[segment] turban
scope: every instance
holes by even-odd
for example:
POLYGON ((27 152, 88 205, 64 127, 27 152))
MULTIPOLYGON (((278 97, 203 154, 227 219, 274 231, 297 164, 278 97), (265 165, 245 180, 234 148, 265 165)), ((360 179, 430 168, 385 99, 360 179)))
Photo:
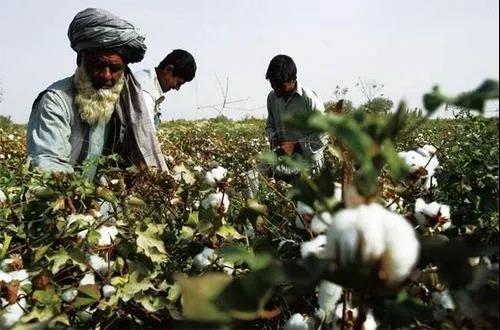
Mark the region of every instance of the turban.
POLYGON ((136 29, 133 25, 125 20, 118 17, 109 12, 102 9, 93 8, 89 8, 80 12, 75 16, 68 29, 68 36, 72 48, 78 53, 83 50, 94 49, 112 50, 117 52, 122 55, 127 62, 132 63, 142 61, 147 47, 144 42, 145 38, 136 29))

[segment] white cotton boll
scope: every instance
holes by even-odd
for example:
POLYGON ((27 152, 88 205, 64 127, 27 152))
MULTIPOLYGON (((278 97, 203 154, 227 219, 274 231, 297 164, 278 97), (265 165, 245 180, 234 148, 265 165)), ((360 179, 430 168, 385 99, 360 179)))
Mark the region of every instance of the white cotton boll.
MULTIPOLYGON (((343 304, 341 303, 336 306, 334 314, 334 319, 339 320, 341 321, 344 308, 343 304)), ((357 308, 353 308, 348 304, 347 303, 346 309, 346 313, 349 312, 351 312, 354 319, 357 318, 358 314, 358 310, 357 308)))
POLYGON ((27 303, 25 298, 22 298, 15 303, 6 307, 3 312, 4 312, 0 317, 0 329, 5 329, 10 328, 16 324, 24 314, 24 311, 27 307, 27 303))
POLYGON ((202 167, 198 165, 197 165, 192 169, 195 171, 199 173, 201 173, 203 171, 203 167, 202 167))
POLYGON ((209 171, 205 174, 205 182, 210 185, 212 186, 216 186, 218 182, 222 181, 225 177, 227 173, 227 169, 224 168, 220 166, 217 167, 209 171))
POLYGON ((229 199, 227 195, 227 194, 219 192, 220 193, 213 193, 209 194, 206 198, 201 201, 201 205, 204 209, 208 209, 212 208, 218 210, 221 206, 222 203, 222 209, 223 213, 227 212, 229 208, 229 199))
POLYGON ((318 304, 320 309, 324 312, 324 316, 325 322, 329 323, 333 321, 334 311, 335 307, 337 303, 341 297, 342 293, 342 287, 334 283, 324 280, 322 280, 318 286, 318 304))
POLYGON ((78 290, 76 289, 69 289, 65 291, 64 291, 62 295, 62 300, 67 303, 70 303, 75 300, 78 294, 78 290))
POLYGON ((469 265, 472 267, 473 267, 477 266, 480 262, 480 257, 469 257, 468 260, 469 265))
POLYGON ((325 248, 326 248, 327 239, 325 235, 320 235, 308 242, 303 242, 300 247, 301 254, 302 258, 306 258, 307 256, 312 255, 316 256, 318 258, 327 258, 328 254, 325 248))
POLYGON ((0 282, 3 282, 8 283, 12 281, 12 277, 7 273, 2 271, 0 271, 0 282))
POLYGON ((370 311, 369 311, 366 316, 366 319, 362 326, 362 329, 365 330, 376 330, 378 326, 378 325, 374 316, 372 312, 370 311))
POLYGON ((382 262, 382 270, 386 277, 387 281, 391 283, 398 282, 406 278, 417 262, 420 248, 419 242, 415 234, 413 227, 400 215, 387 211, 383 224, 385 229, 385 249, 382 262))
POLYGON ((429 159, 417 151, 411 150, 410 151, 406 151, 400 152, 398 154, 400 158, 402 158, 409 168, 411 173, 415 172, 417 170, 422 167, 425 167, 429 159))
POLYGON ((100 236, 98 243, 99 246, 103 246, 112 244, 112 243, 118 234, 118 230, 117 230, 116 226, 102 226, 97 229, 97 232, 99 232, 100 236))
POLYGON ((426 151, 427 152, 431 155, 433 155, 437 152, 437 148, 432 145, 424 145, 421 149, 426 151))
POLYGON ((26 280, 28 280, 29 276, 28 272, 25 270, 23 269, 21 270, 9 272, 9 274, 12 280, 16 280, 20 282, 22 282, 26 280))
POLYGON ((328 230, 329 226, 332 222, 332 217, 330 213, 328 212, 322 212, 322 213, 313 217, 310 227, 312 232, 316 234, 320 234, 324 233, 328 230))
MULTIPOLYGON (((437 202, 426 203, 423 199, 420 198, 415 201, 415 210, 414 215, 420 225, 428 225, 428 218, 437 218, 439 215, 441 219, 450 220, 450 209, 449 205, 441 204, 437 202)), ((448 223, 448 227, 452 224, 448 223)))
POLYGON ((116 293, 117 289, 114 286, 110 285, 104 285, 102 288, 103 296, 107 298, 111 296, 116 293))
POLYGON ((295 227, 298 229, 304 230, 307 228, 304 226, 304 222, 308 223, 308 219, 314 215, 314 209, 301 201, 297 201, 297 211, 299 215, 295 218, 295 227))
POLYGON ((314 330, 315 328, 315 324, 314 319, 307 317, 305 317, 298 313, 292 315, 290 319, 286 322, 284 329, 287 330, 314 330))
POLYGON ((295 226, 296 228, 301 230, 305 230, 305 227, 302 219, 298 216, 295 219, 295 226))
POLYGON ((79 284, 80 286, 87 285, 91 285, 95 284, 95 275, 92 273, 87 273, 89 274, 85 274, 83 278, 81 279, 79 284))
POLYGON ((203 251, 195 256, 193 259, 193 265, 196 269, 201 270, 205 269, 206 268, 212 264, 217 258, 217 256, 214 249, 209 248, 205 247, 203 251))
POLYGON ((108 266, 108 262, 97 254, 92 254, 94 255, 90 255, 89 259, 89 263, 90 265, 93 269, 102 273, 104 273, 108 272, 109 267, 108 266))
POLYGON ((450 291, 446 290, 442 292, 433 292, 432 295, 432 301, 436 304, 441 306, 446 309, 452 309, 452 310, 456 308, 453 298, 451 296, 450 291))
POLYGON ((352 263, 356 255, 360 240, 359 236, 359 232, 356 227, 356 223, 358 218, 358 213, 356 209, 344 209, 333 216, 331 224, 327 232, 327 245, 326 247, 328 254, 338 261, 340 265, 346 265, 352 263))

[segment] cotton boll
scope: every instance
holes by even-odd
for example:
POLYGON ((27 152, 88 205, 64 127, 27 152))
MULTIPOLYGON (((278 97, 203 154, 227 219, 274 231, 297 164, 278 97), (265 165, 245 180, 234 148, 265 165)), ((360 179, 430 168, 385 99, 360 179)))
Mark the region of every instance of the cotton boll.
POLYGON ((104 285, 102 288, 103 296, 106 297, 106 298, 111 296, 116 293, 117 289, 114 286, 110 285, 104 285))
POLYGON ((100 235, 99 242, 98 240, 98 245, 101 246, 111 245, 114 240, 118 234, 118 230, 117 230, 116 226, 102 226, 97 229, 97 231, 100 235))
POLYGON ((23 269, 17 271, 9 272, 9 274, 12 279, 12 280, 16 280, 20 282, 22 282, 28 279, 29 277, 29 275, 27 271, 23 269))
POLYGON ((451 226, 450 219, 450 206, 436 202, 427 203, 422 199, 420 198, 416 200, 415 205, 414 215, 417 221, 421 225, 430 225, 434 226, 436 223, 440 223, 442 228, 440 229, 445 229, 451 226))
POLYGON ((70 303, 75 300, 77 295, 78 295, 78 290, 76 289, 67 289, 69 290, 64 291, 62 295, 62 300, 68 303, 70 303))
POLYGON ((324 316, 325 322, 329 323, 333 321, 335 307, 337 303, 341 297, 343 288, 339 286, 334 283, 324 280, 322 280, 318 286, 318 303, 320 310, 324 311, 324 316))
POLYGON ((86 237, 88 233, 88 229, 84 230, 83 230, 77 233, 77 238, 80 240, 84 240, 86 237))
POLYGON ((27 307, 27 303, 25 298, 22 298, 15 303, 11 305, 9 305, 4 309, 4 313, 0 317, 0 329, 5 329, 10 328, 16 324, 24 314, 24 311, 27 307))
POLYGON ((80 286, 87 285, 91 285, 95 284, 95 275, 92 273, 88 273, 90 274, 85 274, 83 278, 81 279, 79 284, 80 286))
POLYGON ((416 263, 419 254, 420 246, 413 227, 400 215, 387 211, 388 213, 383 224, 385 229, 385 243, 386 245, 382 261, 382 271, 387 281, 391 283, 398 282, 406 278, 416 263))
POLYGON ((362 329, 365 330, 376 330, 378 326, 378 325, 374 316, 372 312, 370 311, 369 311, 366 316, 366 319, 362 326, 362 329))
POLYGON ((205 182, 208 184, 212 186, 216 186, 218 182, 222 181, 225 177, 227 173, 227 169, 224 168, 220 166, 218 166, 205 174, 205 182))
POLYGON ((329 226, 332 222, 332 217, 330 213, 328 212, 323 212, 319 215, 317 215, 313 217, 310 227, 311 227, 311 231, 316 234, 320 234, 324 233, 328 230, 329 226))
POLYGON ((206 247, 202 252, 196 255, 193 259, 193 265, 196 269, 201 270, 205 269, 206 268, 212 264, 217 259, 217 255, 215 254, 215 250, 206 247))
POLYGON ((230 262, 226 261, 225 261, 221 258, 218 262, 218 264, 222 269, 223 272, 228 275, 232 275, 234 272, 234 264, 230 262))
POLYGON ((3 282, 8 283, 12 281, 12 277, 7 273, 2 271, 0 271, 0 282, 3 282))
POLYGON ((102 273, 104 273, 108 272, 109 267, 108 266, 108 262, 97 254, 92 254, 94 255, 90 255, 89 259, 89 263, 90 265, 93 269, 102 273))
POLYGON ((342 185, 339 183, 338 182, 334 182, 334 197, 339 201, 343 200, 342 199, 342 185))
POLYGON ((201 205, 204 209, 208 209, 212 208, 217 210, 221 209, 220 208, 222 204, 222 208, 223 214, 227 212, 229 208, 229 199, 226 193, 210 193, 206 198, 201 201, 201 205))
POLYGON ((327 233, 327 244, 326 248, 328 255, 330 255, 341 265, 346 265, 354 262, 360 240, 359 235, 360 234, 356 226, 358 215, 357 209, 344 209, 333 216, 332 221, 327 233))
POLYGON ((284 329, 287 330, 314 330, 315 328, 315 323, 313 319, 308 317, 305 317, 298 313, 292 315, 290 319, 286 322, 284 329))
POLYGON ((302 258, 305 258, 310 255, 313 255, 319 258, 327 258, 328 256, 326 249, 327 237, 324 235, 320 235, 308 242, 303 242, 300 247, 301 254, 302 258))

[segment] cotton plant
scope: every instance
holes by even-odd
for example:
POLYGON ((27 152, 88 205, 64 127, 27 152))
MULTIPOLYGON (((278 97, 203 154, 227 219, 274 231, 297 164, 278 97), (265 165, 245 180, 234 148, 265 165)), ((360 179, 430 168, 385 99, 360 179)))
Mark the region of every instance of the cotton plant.
POLYGON ((426 226, 431 226, 436 229, 441 231, 450 228, 451 224, 450 208, 449 205, 439 203, 435 201, 430 203, 426 203, 422 198, 418 198, 415 203, 414 216, 417 221, 419 225, 426 226))
POLYGON ((439 166, 439 162, 436 155, 437 150, 434 146, 430 145, 425 145, 415 150, 403 151, 398 153, 399 157, 403 159, 410 169, 411 174, 425 179, 424 187, 427 189, 437 186, 437 181, 435 177, 435 172, 439 166))
POLYGON ((355 208, 342 210, 333 215, 326 236, 326 245, 320 254, 322 257, 332 259, 341 267, 348 267, 354 264, 362 263, 380 266, 379 273, 381 278, 390 284, 400 282, 407 277, 415 265, 419 254, 420 246, 412 226, 400 215, 392 212, 376 203, 368 205, 362 205, 355 208))

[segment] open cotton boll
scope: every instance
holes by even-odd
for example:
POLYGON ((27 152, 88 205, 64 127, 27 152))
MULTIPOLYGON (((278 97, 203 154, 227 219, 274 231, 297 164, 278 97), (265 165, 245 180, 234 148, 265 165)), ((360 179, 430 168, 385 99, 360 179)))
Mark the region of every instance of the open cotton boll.
POLYGON ((341 201, 342 199, 342 185, 340 183, 336 182, 334 182, 334 196, 336 200, 341 201))
POLYGON ((365 330, 376 330, 378 326, 378 325, 372 311, 369 311, 366 316, 366 319, 362 326, 362 329, 365 330))
POLYGON ((414 214, 415 218, 420 225, 435 225, 439 223, 442 230, 448 229, 451 225, 450 218, 450 209, 449 205, 443 204, 436 202, 427 203, 422 199, 420 198, 416 200, 414 214))
POLYGON ((193 265, 196 269, 201 270, 202 270, 211 265, 217 258, 217 254, 216 256, 215 250, 211 249, 212 248, 205 247, 203 251, 195 256, 193 259, 193 265))
POLYGON ((81 279, 79 284, 80 286, 87 285, 91 285, 95 284, 95 275, 92 273, 88 273, 90 274, 85 274, 83 278, 81 279))
POLYGON ((206 198, 201 201, 201 205, 204 209, 208 209, 212 208, 218 210, 221 206, 222 204, 222 209, 225 214, 228 211, 229 207, 229 199, 227 195, 227 194, 219 192, 220 193, 213 193, 209 194, 206 198))
POLYGON ((108 272, 109 268, 108 263, 105 259, 96 254, 93 254, 89 256, 89 263, 91 267, 95 270, 101 272, 99 273, 104 273, 108 272))
POLYGON ((331 256, 341 265, 351 264, 355 258, 359 244, 359 233, 356 226, 358 215, 357 211, 354 209, 345 209, 333 215, 332 222, 327 232, 327 244, 326 249, 331 256))
POLYGON ((304 316, 298 313, 291 315, 291 317, 286 321, 284 329, 287 330, 314 330, 315 328, 315 323, 314 319, 308 317, 304 317, 304 316))
POLYGON ((65 290, 62 295, 62 300, 65 302, 70 303, 75 300, 78 294, 78 290, 73 288, 71 289, 65 290))
POLYGON ((301 254, 302 258, 305 258, 310 255, 313 255, 319 258, 327 258, 328 256, 327 252, 325 248, 326 248, 327 239, 325 235, 320 235, 310 241, 306 242, 303 242, 300 247, 301 254))
POLYGON ((12 277, 7 273, 0 270, 0 282, 3 282, 8 283, 12 281, 12 277))
POLYGON ((27 307, 27 303, 25 298, 22 298, 15 303, 7 306, 6 306, 3 312, 0 316, 0 329, 6 329, 10 328, 16 324, 24 314, 24 311, 27 307))
POLYGON ((24 269, 21 270, 9 272, 9 274, 12 279, 12 280, 16 280, 20 282, 22 282, 29 279, 29 275, 27 271, 24 269))
POLYGON ((104 285, 102 288, 103 296, 106 297, 106 298, 111 296, 116 293, 117 289, 114 286, 110 285, 104 285))
POLYGON ((111 245, 112 243, 115 239, 118 234, 118 230, 117 230, 116 226, 102 226, 97 229, 97 231, 100 235, 99 242, 98 240, 98 245, 101 246, 111 245))
POLYGON ((342 294, 342 287, 334 283, 324 280, 322 280, 318 286, 318 301, 319 309, 323 311, 324 315, 323 316, 326 323, 329 323, 333 321, 335 307, 337 303, 340 299, 342 294))
POLYGON ((385 230, 385 249, 382 261, 382 271, 386 280, 390 283, 395 283, 404 280, 409 274, 415 265, 417 261, 420 249, 420 245, 413 228, 403 217, 387 210, 387 214, 383 223, 385 230))
POLYGON ((216 186, 218 182, 222 181, 225 177, 227 173, 227 169, 221 166, 219 166, 205 173, 205 182, 210 185, 212 186, 216 186))
POLYGON ((332 217, 330 213, 328 212, 322 212, 322 213, 313 217, 310 227, 312 232, 316 234, 320 234, 324 233, 328 230, 329 226, 332 222, 332 217))

